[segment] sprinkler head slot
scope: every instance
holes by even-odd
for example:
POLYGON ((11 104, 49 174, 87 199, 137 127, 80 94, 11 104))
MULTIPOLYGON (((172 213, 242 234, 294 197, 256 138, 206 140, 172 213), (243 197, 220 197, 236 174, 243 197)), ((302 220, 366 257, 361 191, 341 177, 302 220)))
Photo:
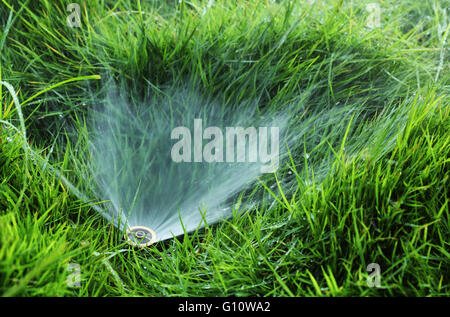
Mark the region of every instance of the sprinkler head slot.
POLYGON ((129 244, 140 248, 147 247, 151 245, 156 242, 156 234, 152 229, 142 226, 134 226, 129 228, 125 234, 125 238, 129 244))

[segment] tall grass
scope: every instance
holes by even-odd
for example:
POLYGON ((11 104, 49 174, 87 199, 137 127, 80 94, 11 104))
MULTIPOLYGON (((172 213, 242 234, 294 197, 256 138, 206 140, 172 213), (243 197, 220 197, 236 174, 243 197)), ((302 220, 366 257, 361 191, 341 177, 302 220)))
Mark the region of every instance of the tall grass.
POLYGON ((68 1, 24 1, 2 0, 0 7, 0 80, 12 84, 13 94, 0 86, 0 294, 7 296, 103 296, 107 295, 176 296, 256 295, 261 296, 387 296, 391 295, 436 296, 449 295, 449 217, 448 180, 450 139, 449 120, 448 5, 441 1, 381 1, 381 27, 372 29, 367 26, 367 1, 321 1, 296 3, 287 1, 172 1, 83 1, 81 28, 69 28, 66 23, 68 1), (203 93, 230 107, 252 99, 258 109, 281 110, 307 92, 304 111, 291 115, 306 120, 318 112, 329 114, 311 125, 279 172, 254 185, 254 193, 247 193, 242 199, 255 200, 259 206, 223 222, 140 251, 126 247, 120 232, 99 216, 89 203, 78 199, 52 170, 59 169, 78 189, 95 198, 92 188, 93 176, 85 172, 89 160, 87 118, 97 95, 103 95, 101 80, 77 80, 105 74, 120 80, 139 103, 148 92, 159 93, 171 85, 194 84, 203 93), (82 276, 81 287, 69 287, 67 263, 79 263, 82 276), (381 266, 381 287, 370 288, 367 284, 369 262, 381 266), (28 144, 43 159, 27 160, 22 131, 26 131, 28 144), (21 105, 23 121, 14 105, 13 93, 21 105))

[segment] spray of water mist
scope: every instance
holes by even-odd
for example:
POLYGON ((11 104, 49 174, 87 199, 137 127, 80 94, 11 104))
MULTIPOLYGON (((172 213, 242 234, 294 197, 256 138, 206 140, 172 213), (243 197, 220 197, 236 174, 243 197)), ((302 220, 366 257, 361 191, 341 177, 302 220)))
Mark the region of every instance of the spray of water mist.
MULTIPOLYGON (((140 226, 152 229, 156 234, 154 241, 160 241, 192 231, 206 224, 211 224, 231 216, 236 211, 232 203, 234 197, 255 182, 262 174, 277 170, 290 144, 294 144, 297 138, 302 136, 296 129, 296 135, 289 134, 290 116, 293 110, 286 106, 283 111, 261 110, 256 101, 248 100, 235 105, 221 103, 217 99, 204 97, 195 89, 189 86, 168 88, 159 93, 148 94, 144 99, 137 102, 126 90, 110 85, 106 96, 92 114, 91 141, 92 170, 97 181, 96 196, 110 202, 103 215, 122 230, 140 226), (241 128, 246 131, 256 131, 256 139, 246 135, 244 149, 238 142, 238 137, 231 139, 227 135, 228 128, 241 128), (186 148, 173 150, 178 141, 177 129, 189 130, 190 138, 186 148), (222 139, 208 135, 208 126, 220 131, 222 139), (174 159, 173 152, 185 157, 188 161, 174 159), (227 151, 227 144, 234 149, 233 157, 227 151), (208 153, 214 154, 214 160, 202 157, 208 153), (211 150, 211 144, 216 144, 215 150, 211 150), (193 151, 186 153, 190 145, 193 151), (271 132, 277 131, 276 139, 271 132), (197 131, 200 124, 203 128, 197 131)), ((248 209, 250 202, 241 205, 241 209, 248 209)))

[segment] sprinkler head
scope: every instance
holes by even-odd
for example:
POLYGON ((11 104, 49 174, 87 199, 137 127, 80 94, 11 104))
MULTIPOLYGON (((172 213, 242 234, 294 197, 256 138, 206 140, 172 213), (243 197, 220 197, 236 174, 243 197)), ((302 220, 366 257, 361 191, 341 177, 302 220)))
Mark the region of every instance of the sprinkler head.
POLYGON ((156 242, 156 234, 152 229, 142 226, 134 226, 129 228, 125 234, 125 238, 130 245, 136 246, 140 248, 147 247, 151 245, 156 242))

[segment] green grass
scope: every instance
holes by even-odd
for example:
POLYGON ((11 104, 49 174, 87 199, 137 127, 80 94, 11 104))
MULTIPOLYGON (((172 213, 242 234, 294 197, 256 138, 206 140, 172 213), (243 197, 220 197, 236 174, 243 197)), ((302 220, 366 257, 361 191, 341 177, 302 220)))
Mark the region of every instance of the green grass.
POLYGON ((9 90, 0 84, 0 288, 2 296, 439 296, 450 294, 450 248, 449 187, 450 117, 448 45, 448 1, 316 1, 312 4, 281 1, 215 1, 208 7, 208 1, 82 1, 82 28, 71 28, 66 25, 66 5, 73 1, 0 1, 0 80, 11 84, 20 106, 16 105, 9 90), (142 250, 132 249, 122 241, 122 234, 98 215, 90 202, 81 201, 53 171, 56 167, 79 189, 91 196, 92 175, 86 174, 87 148, 86 118, 93 105, 92 96, 103 94, 101 77, 107 74, 119 80, 138 99, 150 91, 159 91, 169 86, 189 83, 225 104, 234 105, 247 100, 256 100, 259 106, 280 109, 308 90, 306 117, 319 110, 345 118, 338 124, 318 120, 279 171, 253 186, 262 193, 256 207, 227 221, 142 250), (377 2, 381 8, 381 27, 371 29, 366 26, 366 3, 377 2), (381 287, 367 287, 367 264, 378 263, 381 268, 381 287), (80 265, 81 287, 69 287, 69 263, 80 265), (28 146, 23 142, 25 130, 28 146))

